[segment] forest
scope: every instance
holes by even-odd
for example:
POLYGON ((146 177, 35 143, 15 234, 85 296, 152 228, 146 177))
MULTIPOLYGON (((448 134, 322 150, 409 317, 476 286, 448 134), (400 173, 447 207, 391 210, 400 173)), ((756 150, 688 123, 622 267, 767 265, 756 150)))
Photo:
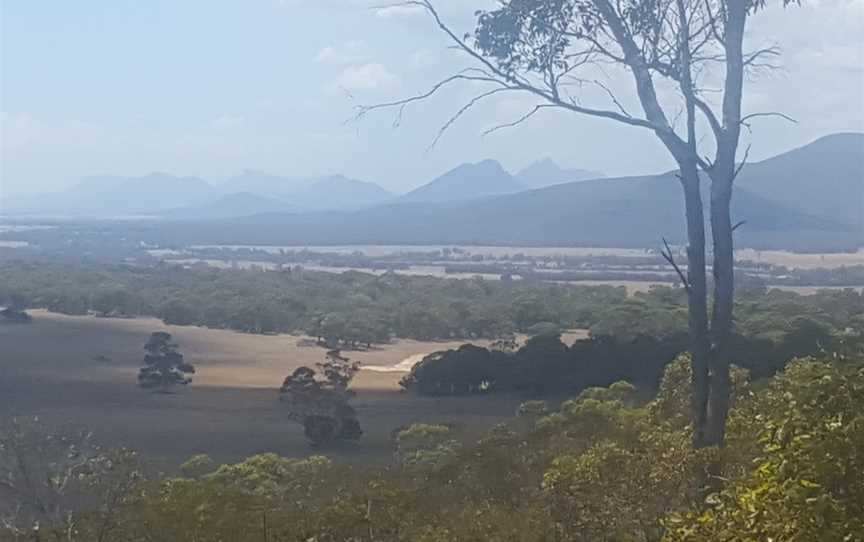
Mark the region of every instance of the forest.
MULTIPOLYGON (((539 397, 564 393, 572 394, 591 387, 607 387, 618 381, 627 381, 641 390, 655 392, 666 367, 687 348, 687 338, 684 332, 659 338, 644 334, 631 337, 601 335, 577 340, 571 345, 564 344, 559 335, 552 333, 533 336, 517 349, 507 340, 496 341, 489 349, 467 344, 455 349, 433 353, 415 365, 399 384, 405 389, 425 395, 443 396, 479 393, 520 392, 539 397)), ((770 376, 781 370, 790 359, 815 355, 841 344, 857 344, 862 342, 862 334, 833 330, 807 318, 798 318, 791 322, 772 339, 736 334, 733 341, 735 363, 756 378, 770 376)))
MULTIPOLYGON (((659 338, 686 331, 687 307, 684 288, 659 287, 629 296, 623 287, 570 285, 532 281, 460 280, 389 273, 379 276, 359 272, 329 273, 294 268, 272 272, 172 265, 142 266, 9 261, 0 263, 0 305, 24 308, 42 308, 66 314, 91 314, 114 317, 155 316, 170 324, 193 325, 255 333, 305 333, 345 348, 389 341, 392 337, 425 340, 457 338, 503 338, 515 333, 534 335, 569 329, 589 329, 593 335, 613 335, 621 338, 648 335, 659 338)), ((852 289, 824 290, 808 296, 756 286, 742 286, 737 293, 736 326, 739 333, 773 339, 789 327, 789 315, 807 319, 829 329, 842 327, 863 328, 862 294, 852 289)))

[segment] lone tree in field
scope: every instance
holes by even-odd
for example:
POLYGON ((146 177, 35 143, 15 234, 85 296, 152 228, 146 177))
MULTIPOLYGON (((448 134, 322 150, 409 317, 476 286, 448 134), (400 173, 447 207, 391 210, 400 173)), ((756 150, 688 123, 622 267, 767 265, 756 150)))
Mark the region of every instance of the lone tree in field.
POLYGON ((145 366, 140 369, 138 376, 139 385, 146 389, 153 389, 165 392, 177 385, 188 385, 192 379, 188 375, 196 373, 193 365, 184 361, 183 355, 177 350, 178 345, 172 342, 172 336, 165 332, 153 332, 144 347, 146 353, 144 359, 145 366))
MULTIPOLYGON (((730 341, 733 323, 733 230, 730 207, 734 181, 748 157, 737 158, 741 130, 756 116, 781 115, 775 112, 742 113, 743 83, 748 70, 771 69, 770 60, 779 53, 773 46, 746 52, 743 41, 747 20, 765 5, 765 0, 505 0, 493 11, 478 11, 475 31, 460 38, 440 17, 431 0, 411 0, 400 4, 425 9, 456 48, 473 60, 474 66, 441 80, 424 93, 401 100, 358 108, 357 119, 376 109, 396 108, 400 117, 406 105, 428 98, 446 86, 461 82, 485 87, 443 124, 435 141, 462 115, 481 100, 504 93, 519 92, 535 96, 539 103, 511 123, 493 127, 486 132, 517 125, 544 109, 556 108, 653 132, 676 162, 684 195, 688 242, 686 272, 676 263, 668 243, 662 255, 675 268, 688 294, 693 380, 692 422, 694 447, 723 446, 730 393, 730 341), (713 300, 710 319, 706 273, 706 231, 700 183, 709 183, 709 211, 713 248, 713 300), (628 74, 632 99, 638 103, 639 111, 627 109, 628 100, 613 93, 608 75, 616 70, 628 74), (592 90, 606 105, 590 106, 572 94, 573 89, 592 90), (675 91, 658 92, 658 81, 675 91)), ((777 0, 785 5, 792 0, 777 0)))
POLYGON ((339 350, 332 350, 326 353, 325 362, 316 364, 323 378, 319 378, 315 370, 304 366, 297 369, 285 379, 280 390, 280 399, 287 407, 290 419, 302 425, 306 436, 312 445, 319 445, 336 440, 356 440, 363 434, 356 416, 356 411, 347 403, 355 393, 347 388, 359 369, 359 363, 342 356, 339 350))

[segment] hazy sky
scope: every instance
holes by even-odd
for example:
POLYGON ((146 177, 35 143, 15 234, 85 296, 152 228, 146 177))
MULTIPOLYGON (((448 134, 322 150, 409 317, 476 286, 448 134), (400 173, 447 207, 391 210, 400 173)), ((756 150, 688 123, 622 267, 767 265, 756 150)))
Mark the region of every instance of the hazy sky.
MULTIPOLYGON (((83 176, 102 173, 142 175, 155 170, 197 176, 218 182, 247 168, 294 177, 338 173, 378 182, 395 191, 407 190, 464 161, 496 158, 513 171, 540 157, 550 156, 564 166, 597 169, 613 176, 654 172, 671 166, 664 151, 646 131, 554 111, 545 112, 516 129, 480 137, 485 128, 517 118, 536 102, 528 97, 503 97, 479 107, 456 124, 433 150, 425 152, 441 123, 478 89, 462 86, 406 111, 400 127, 393 129, 393 113, 377 113, 358 123, 345 123, 355 103, 368 103, 414 94, 465 63, 420 11, 402 8, 374 9, 370 0, 77 0, 73 2, 38 0, 2 0, 2 96, 2 177, 0 187, 7 196, 65 188, 83 176)), ((804 7, 770 8, 751 21, 750 43, 779 43, 783 48, 783 70, 748 82, 747 110, 777 109, 799 120, 797 126, 769 118, 754 124, 752 157, 763 158, 836 131, 864 131, 864 0, 803 0, 804 7)), ((473 10, 488 4, 488 0, 437 0, 444 15, 460 33, 471 29, 473 10)), ((616 90, 630 90, 616 82, 616 90)))

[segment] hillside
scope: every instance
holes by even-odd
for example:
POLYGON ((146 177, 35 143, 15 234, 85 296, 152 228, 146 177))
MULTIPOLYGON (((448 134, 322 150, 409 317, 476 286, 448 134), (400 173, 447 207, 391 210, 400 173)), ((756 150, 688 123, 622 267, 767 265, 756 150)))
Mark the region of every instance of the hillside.
POLYGON ((240 217, 272 212, 291 212, 297 210, 289 204, 281 200, 261 196, 247 192, 241 192, 233 194, 227 194, 207 204, 173 209, 164 212, 160 215, 169 218, 183 220, 201 220, 240 217))
POLYGON ((180 177, 167 173, 155 172, 139 177, 98 176, 86 178, 65 192, 50 194, 19 201, 11 211, 19 213, 55 214, 99 217, 141 214, 154 214, 180 207, 195 206, 211 201, 218 196, 218 190, 198 177, 180 177))
POLYGON ((241 173, 230 178, 218 188, 225 194, 238 193, 247 193, 274 198, 284 198, 308 184, 306 180, 295 179, 273 175, 258 171, 246 170, 241 173))
POLYGON ((526 188, 510 174, 496 160, 484 160, 480 162, 462 164, 438 177, 426 184, 402 196, 398 201, 405 202, 436 202, 459 201, 518 192, 526 188))
POLYGON ((853 226, 861 235, 861 241, 864 242, 864 133, 842 133, 823 137, 805 146, 763 161, 745 166, 736 182, 738 186, 784 206, 810 215, 826 217, 853 226))
POLYGON ((2 199, 3 214, 42 214, 102 218, 136 215, 209 219, 235 217, 279 211, 310 211, 334 209, 357 209, 383 203, 393 198, 393 194, 374 183, 362 181, 339 175, 305 179, 293 179, 247 170, 216 187, 197 177, 180 177, 166 173, 153 173, 140 177, 127 177, 104 175, 84 178, 67 191, 28 198, 2 199))
POLYGON ((310 209, 351 209, 369 206, 382 203, 392 198, 393 194, 376 184, 346 177, 342 175, 333 175, 314 179, 311 183, 287 197, 288 201, 301 208, 310 209))

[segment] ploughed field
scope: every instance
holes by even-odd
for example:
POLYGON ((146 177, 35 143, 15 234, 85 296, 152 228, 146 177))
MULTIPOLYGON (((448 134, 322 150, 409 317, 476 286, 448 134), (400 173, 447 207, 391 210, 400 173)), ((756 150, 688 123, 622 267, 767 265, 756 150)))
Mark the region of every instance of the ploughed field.
POLYGON ((193 454, 206 453, 218 461, 234 461, 255 453, 274 452, 287 457, 319 453, 354 462, 388 461, 392 453, 391 432, 398 427, 415 422, 439 422, 459 424, 468 438, 513 415, 523 397, 502 395, 447 398, 419 397, 399 391, 398 380, 406 373, 389 369, 408 367, 425 354, 463 344, 459 342, 423 342, 404 340, 367 351, 345 352, 348 356, 378 370, 361 370, 352 387, 358 392, 352 403, 357 409, 364 434, 360 441, 316 450, 309 447, 300 426, 289 422, 276 392, 284 378, 300 365, 312 366, 324 358, 324 348, 297 345, 299 337, 288 335, 250 335, 231 331, 167 325, 156 319, 116 319, 60 315, 32 310, 33 323, 0 325, 0 415, 37 415, 50 425, 61 424, 94 431, 96 440, 105 446, 125 446, 137 450, 156 464, 170 471, 193 454), (136 379, 149 333, 161 330, 171 333, 188 361, 197 367, 193 383, 172 394, 153 393, 139 388, 136 379))

